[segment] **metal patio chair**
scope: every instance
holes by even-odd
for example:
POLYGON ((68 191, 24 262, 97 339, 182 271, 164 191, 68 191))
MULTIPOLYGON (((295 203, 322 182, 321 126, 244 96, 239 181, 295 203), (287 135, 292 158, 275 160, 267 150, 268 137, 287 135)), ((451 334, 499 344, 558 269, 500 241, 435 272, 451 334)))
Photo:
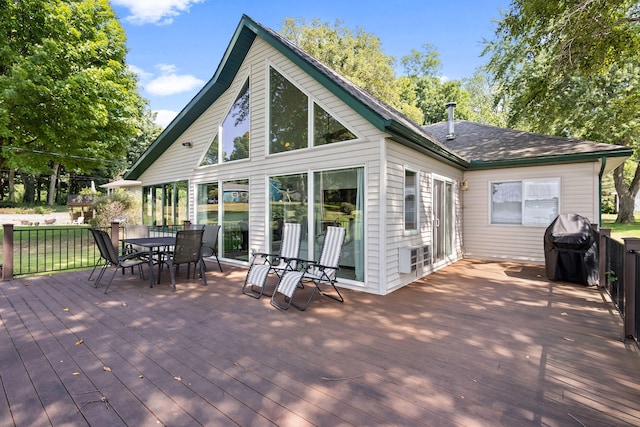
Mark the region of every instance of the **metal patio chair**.
POLYGON ((101 280, 106 270, 110 267, 115 267, 114 272, 109 281, 104 291, 105 295, 106 294, 118 269, 122 268, 122 269, 139 266, 140 275, 144 278, 142 268, 142 264, 148 263, 148 261, 145 257, 141 257, 138 253, 119 255, 117 250, 113 244, 108 233, 102 230, 91 229, 102 256, 105 260, 99 275, 94 284, 94 287, 98 288, 100 280, 101 280))
POLYGON ((286 223, 283 225, 282 242, 279 254, 271 254, 254 252, 251 266, 246 276, 242 291, 246 295, 258 299, 264 294, 267 278, 270 273, 274 273, 280 278, 284 272, 296 269, 299 254, 301 238, 301 225, 294 223, 286 223))
POLYGON ((272 296, 271 304, 280 310, 286 310, 292 305, 303 312, 309 305, 317 292, 323 295, 342 303, 344 299, 335 284, 337 280, 336 274, 339 269, 339 262, 346 233, 345 228, 328 226, 318 262, 299 260, 305 267, 300 271, 288 271, 283 274, 272 296), (304 288, 305 283, 309 284, 313 283, 314 287, 308 299, 304 305, 299 305, 293 302, 297 290, 304 288), (329 294, 322 290, 320 286, 329 286, 333 288, 335 295, 329 294))
MULTIPOLYGON (((204 263, 202 259, 202 244, 204 229, 190 229, 188 230, 179 230, 176 235, 175 246, 171 252, 167 252, 163 262, 167 264, 170 270, 173 290, 176 291, 176 273, 177 267, 181 264, 188 264, 187 277, 190 275, 190 264, 199 265, 200 275, 205 286, 207 283, 204 268, 204 263)), ((195 266, 194 268, 194 277, 195 275, 195 266)))
MULTIPOLYGON (((222 268, 218 257, 216 248, 219 234, 219 231, 221 227, 220 225, 204 225, 203 228, 204 232, 202 242, 202 257, 215 257, 220 270, 222 273, 222 268)), ((206 270, 206 264, 205 267, 206 270)))

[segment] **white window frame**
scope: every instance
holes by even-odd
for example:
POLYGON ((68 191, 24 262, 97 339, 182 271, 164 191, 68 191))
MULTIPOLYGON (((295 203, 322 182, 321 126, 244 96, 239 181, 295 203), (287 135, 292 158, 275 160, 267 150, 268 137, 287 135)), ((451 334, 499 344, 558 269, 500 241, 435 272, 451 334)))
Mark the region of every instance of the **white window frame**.
POLYGON ((499 226, 524 226, 547 227, 560 212, 561 208, 562 196, 561 191, 562 187, 561 178, 557 177, 546 177, 542 178, 509 179, 490 181, 488 188, 488 197, 489 215, 488 220, 490 225, 499 226), (520 183, 521 189, 521 218, 520 222, 506 223, 493 223, 493 215, 494 205, 492 191, 493 185, 502 183, 520 183), (557 190, 557 205, 554 212, 547 218, 537 221, 531 221, 527 219, 531 217, 530 210, 527 206, 527 201, 526 194, 528 187, 534 184, 540 184, 542 183, 552 183, 556 184, 557 190))

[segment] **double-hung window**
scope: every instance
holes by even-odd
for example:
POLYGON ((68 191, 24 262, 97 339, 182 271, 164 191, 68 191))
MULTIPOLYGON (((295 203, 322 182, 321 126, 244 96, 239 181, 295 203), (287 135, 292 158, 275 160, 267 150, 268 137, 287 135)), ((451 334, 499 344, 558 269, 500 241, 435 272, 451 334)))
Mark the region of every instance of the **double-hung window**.
POLYGON ((547 178, 545 179, 534 179, 494 182, 490 183, 490 203, 491 209, 490 220, 491 224, 528 225, 546 226, 554 220, 559 213, 560 199, 560 178, 547 178))

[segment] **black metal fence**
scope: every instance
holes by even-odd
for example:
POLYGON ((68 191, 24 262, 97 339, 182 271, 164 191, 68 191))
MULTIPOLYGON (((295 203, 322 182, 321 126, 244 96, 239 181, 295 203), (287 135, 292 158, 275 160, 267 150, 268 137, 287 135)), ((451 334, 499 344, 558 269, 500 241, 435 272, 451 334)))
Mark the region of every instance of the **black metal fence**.
MULTIPOLYGON (((101 256, 88 226, 81 226, 77 225, 44 227, 34 226, 14 228, 13 224, 3 225, 2 248, 0 263, 2 270, 2 279, 9 280, 14 277, 24 276, 92 268, 101 256)), ((173 234, 178 230, 189 226, 185 224, 180 226, 164 227, 149 226, 149 236, 173 234)), ((120 238, 126 237, 126 227, 121 227, 117 222, 104 229, 112 236, 115 246, 120 238)))
POLYGON ((615 307, 619 310, 624 322, 624 339, 634 339, 638 344, 640 333, 640 238, 625 238, 623 243, 611 238, 609 229, 600 229, 600 286, 604 287, 609 294, 615 307))
POLYGON ((624 259, 625 251, 624 244, 608 236, 602 236, 601 241, 604 245, 604 254, 606 254, 604 264, 604 273, 600 274, 604 279, 604 283, 600 283, 608 292, 614 304, 619 311, 621 315, 624 315, 624 259))

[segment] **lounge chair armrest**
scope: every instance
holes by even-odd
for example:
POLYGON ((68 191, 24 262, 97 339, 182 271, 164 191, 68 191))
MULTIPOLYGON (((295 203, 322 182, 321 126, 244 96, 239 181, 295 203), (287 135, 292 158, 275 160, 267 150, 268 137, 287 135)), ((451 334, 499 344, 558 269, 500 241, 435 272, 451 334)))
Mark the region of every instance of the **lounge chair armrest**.
POLYGON ((328 269, 338 271, 340 268, 337 266, 326 266, 314 261, 312 261, 308 263, 307 267, 310 268, 312 267, 317 268, 322 271, 325 271, 323 270, 328 269))

